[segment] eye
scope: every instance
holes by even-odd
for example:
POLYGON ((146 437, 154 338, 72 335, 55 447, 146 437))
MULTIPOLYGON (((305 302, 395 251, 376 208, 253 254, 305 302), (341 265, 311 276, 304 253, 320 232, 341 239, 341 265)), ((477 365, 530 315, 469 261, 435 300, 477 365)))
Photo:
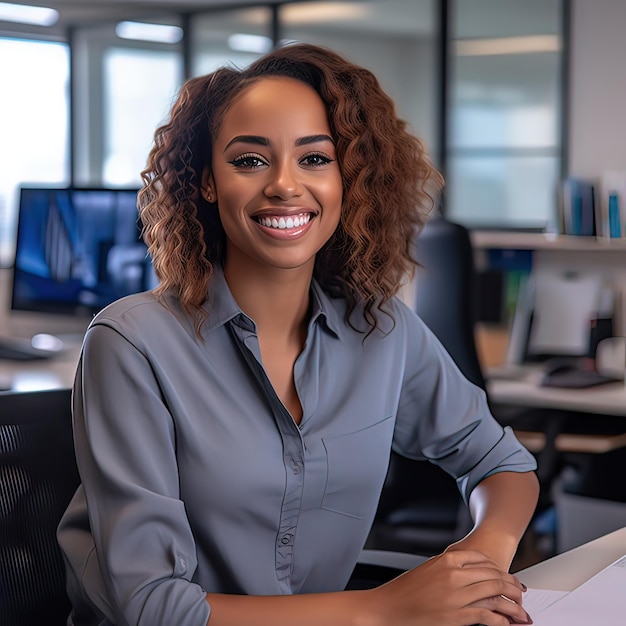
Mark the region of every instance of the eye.
POLYGON ((310 153, 304 156, 300 161, 301 164, 314 167, 319 167, 334 162, 334 159, 324 153, 314 152, 315 153, 310 153))
POLYGON ((248 154, 244 154, 233 159, 227 162, 237 168, 248 169, 253 169, 261 167, 267 165, 266 161, 259 156, 255 154, 250 153, 248 154))

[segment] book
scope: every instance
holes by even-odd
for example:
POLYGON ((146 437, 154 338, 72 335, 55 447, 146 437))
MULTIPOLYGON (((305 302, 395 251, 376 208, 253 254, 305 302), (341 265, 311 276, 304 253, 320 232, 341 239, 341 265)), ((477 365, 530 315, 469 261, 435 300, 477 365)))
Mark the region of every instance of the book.
POLYGON ((562 182, 560 198, 563 231, 565 235, 584 236, 596 236, 596 184, 595 180, 571 177, 562 182))

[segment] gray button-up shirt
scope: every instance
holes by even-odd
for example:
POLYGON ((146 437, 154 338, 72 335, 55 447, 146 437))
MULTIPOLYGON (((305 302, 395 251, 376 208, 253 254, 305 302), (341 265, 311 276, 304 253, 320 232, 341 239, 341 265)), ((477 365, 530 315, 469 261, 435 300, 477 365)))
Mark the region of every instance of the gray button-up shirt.
POLYGON ((173 298, 164 307, 149 293, 130 296, 110 305, 95 318, 86 334, 74 390, 74 423, 76 451, 82 482, 60 525, 58 536, 67 561, 69 588, 75 607, 74 623, 205 626, 210 612, 206 591, 262 595, 340 590, 345 586, 369 531, 385 477, 391 448, 412 458, 432 460, 454 475, 465 498, 486 475, 505 470, 525 472, 535 468, 534 458, 490 415, 483 391, 466 381, 434 336, 410 309, 395 299, 389 307, 394 319, 381 317, 385 332, 360 333, 344 321, 345 301, 328 297, 314 282, 311 293, 312 311, 305 347, 295 363, 295 383, 304 414, 298 427, 278 398, 264 372, 254 322, 239 309, 220 272, 212 281, 203 341, 198 340, 191 321, 173 298))

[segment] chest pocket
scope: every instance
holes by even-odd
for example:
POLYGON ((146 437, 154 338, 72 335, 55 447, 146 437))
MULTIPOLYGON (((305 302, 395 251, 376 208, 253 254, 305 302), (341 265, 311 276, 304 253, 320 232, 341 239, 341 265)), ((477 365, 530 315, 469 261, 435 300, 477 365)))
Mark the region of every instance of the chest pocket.
POLYGON ((374 514, 387 471, 394 426, 394 417, 390 416, 366 428, 355 432, 322 439, 326 455, 327 476, 321 508, 352 517, 361 518, 374 514))

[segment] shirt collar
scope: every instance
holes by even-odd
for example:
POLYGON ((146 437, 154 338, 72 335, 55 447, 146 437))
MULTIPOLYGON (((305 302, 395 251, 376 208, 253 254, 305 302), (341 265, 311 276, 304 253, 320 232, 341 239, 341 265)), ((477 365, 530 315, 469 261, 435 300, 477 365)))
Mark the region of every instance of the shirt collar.
POLYGON ((335 298, 330 298, 323 290, 317 281, 313 278, 311 292, 311 303, 312 309, 311 324, 320 319, 331 333, 341 340, 342 336, 342 331, 344 327, 342 316, 337 309, 345 310, 345 303, 343 299, 335 298))
MULTIPOLYGON (((255 324, 239 307, 228 286, 221 267, 216 267, 209 286, 209 296, 207 302, 204 306, 208 314, 204 327, 209 331, 225 324, 232 320, 249 327, 249 330, 255 331, 255 324)), ((319 320, 335 337, 340 338, 343 326, 341 315, 338 309, 345 310, 345 304, 344 299, 331 298, 325 293, 317 281, 313 278, 311 290, 311 301, 312 313, 310 327, 319 320)))

